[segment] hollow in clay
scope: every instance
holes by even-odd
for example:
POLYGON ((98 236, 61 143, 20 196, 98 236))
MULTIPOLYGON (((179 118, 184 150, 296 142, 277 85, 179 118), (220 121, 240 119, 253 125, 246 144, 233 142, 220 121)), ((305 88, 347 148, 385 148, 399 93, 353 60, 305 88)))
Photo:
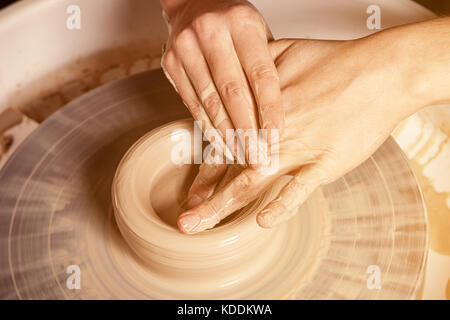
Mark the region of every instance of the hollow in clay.
POLYGON ((193 120, 184 120, 170 123, 151 131, 132 146, 120 163, 113 184, 113 202, 116 221, 123 236, 130 248, 153 275, 161 291, 174 298, 221 298, 226 297, 247 298, 285 298, 297 290, 314 270, 317 259, 327 247, 325 214, 326 203, 319 189, 293 219, 274 229, 261 229, 256 222, 256 215, 277 193, 290 177, 284 177, 259 198, 214 228, 195 235, 182 234, 176 227, 176 218, 183 210, 183 202, 189 186, 198 170, 198 166, 186 164, 178 165, 171 161, 171 152, 176 139, 172 139, 174 132, 193 131, 193 120))

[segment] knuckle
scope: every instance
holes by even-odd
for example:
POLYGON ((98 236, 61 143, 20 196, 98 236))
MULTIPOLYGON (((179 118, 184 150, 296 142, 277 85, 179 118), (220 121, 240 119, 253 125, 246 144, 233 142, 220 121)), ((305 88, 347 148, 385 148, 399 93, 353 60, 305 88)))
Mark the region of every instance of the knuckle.
POLYGON ((188 28, 186 28, 182 30, 174 37, 174 46, 179 50, 184 50, 182 51, 189 50, 192 46, 193 44, 195 39, 192 30, 188 28))
POLYGON ((334 170, 337 166, 339 160, 337 155, 338 155, 337 151, 335 149, 331 148, 326 148, 323 152, 323 153, 320 157, 319 162, 319 166, 323 168, 325 170, 334 170))
POLYGON ((252 173, 248 173, 244 171, 235 178, 234 187, 232 193, 233 197, 239 202, 243 204, 247 204, 250 200, 256 197, 260 189, 261 179, 256 175, 252 173))
POLYGON ((334 161, 331 157, 326 159, 322 159, 315 167, 317 179, 318 184, 325 184, 334 180, 337 178, 335 168, 337 167, 336 164, 335 159, 334 161))
POLYGON ((196 101, 191 100, 191 101, 186 102, 186 104, 189 110, 194 117, 194 118, 198 118, 199 114, 200 116, 201 109, 201 105, 196 101))
POLYGON ((330 170, 327 165, 316 165, 315 170, 315 176, 317 177, 318 181, 320 181, 325 178, 329 176, 329 174, 330 170))
POLYGON ((257 17, 258 16, 258 12, 252 7, 248 5, 244 4, 237 4, 228 8, 227 12, 229 15, 238 19, 243 19, 241 18, 248 19, 252 19, 257 17))
POLYGON ((208 201, 206 205, 208 214, 208 216, 211 220, 211 227, 212 227, 219 223, 221 219, 221 214, 222 210, 216 206, 213 202, 214 201, 208 201))
POLYGON ((291 189, 297 189, 304 186, 304 182, 303 178, 301 174, 298 174, 294 176, 290 183, 289 187, 291 187, 291 189))
POLYGON ((196 178, 196 180, 197 184, 201 186, 205 186, 210 184, 210 182, 206 177, 206 176, 202 174, 198 174, 196 178))
POLYGON ((220 91, 222 95, 225 99, 232 99, 233 97, 237 97, 242 96, 243 88, 242 84, 239 81, 235 80, 230 80, 225 83, 221 86, 220 91))
POLYGON ((268 114, 272 115, 276 112, 277 112, 279 108, 277 104, 275 103, 265 103, 261 105, 260 104, 259 108, 263 114, 268 114))
POLYGON ((272 80, 276 80, 278 79, 277 74, 275 69, 272 65, 265 63, 261 63, 252 68, 250 74, 250 78, 254 80, 252 81, 272 80))
POLYGON ((239 187, 239 189, 244 191, 248 192, 249 188, 254 185, 255 180, 251 175, 244 171, 236 178, 237 180, 236 182, 239 187))
POLYGON ((221 101, 217 93, 213 92, 207 96, 204 100, 203 102, 205 109, 208 114, 214 118, 217 114, 221 105, 221 101))
POLYGON ((217 24, 217 15, 213 13, 204 13, 193 19, 192 26, 195 31, 200 35, 210 35, 213 29, 213 25, 217 24))

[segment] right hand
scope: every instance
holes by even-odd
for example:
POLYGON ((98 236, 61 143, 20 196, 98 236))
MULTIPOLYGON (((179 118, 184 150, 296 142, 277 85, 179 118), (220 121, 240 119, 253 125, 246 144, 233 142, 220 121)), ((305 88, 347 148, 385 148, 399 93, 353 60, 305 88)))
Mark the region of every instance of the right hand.
MULTIPOLYGON (((227 129, 255 130, 260 129, 284 129, 284 110, 282 106, 281 93, 277 71, 268 46, 268 41, 272 39, 270 31, 259 12, 248 1, 240 0, 217 1, 205 0, 161 0, 164 12, 169 28, 169 35, 162 61, 162 68, 195 119, 202 122, 203 130, 217 129, 225 138, 227 129)), ((205 168, 211 176, 218 177, 223 176, 227 165, 218 165, 205 168)), ((202 193, 194 199, 188 199, 188 205, 192 207, 199 203, 206 194, 202 193)), ((253 167, 259 166, 260 162, 249 164, 253 167)), ((248 164, 250 159, 246 151, 245 155, 248 164)), ((248 151, 250 146, 242 145, 248 151)))

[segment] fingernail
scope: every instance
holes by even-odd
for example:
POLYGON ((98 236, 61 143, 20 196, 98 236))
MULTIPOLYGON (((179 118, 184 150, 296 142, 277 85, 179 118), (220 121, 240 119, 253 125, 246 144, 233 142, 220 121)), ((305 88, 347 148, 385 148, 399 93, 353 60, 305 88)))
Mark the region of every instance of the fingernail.
POLYGON ((178 222, 179 227, 181 227, 182 231, 190 232, 194 230, 200 223, 201 219, 200 218, 197 214, 187 214, 179 217, 178 222))
POLYGON ((280 212, 279 213, 280 207, 271 205, 269 205, 258 214, 257 218, 257 222, 260 227, 265 228, 271 228, 278 224, 277 217, 279 216, 280 212))
POLYGON ((265 228, 272 228, 274 224, 273 218, 271 215, 262 213, 263 214, 261 214, 257 216, 257 222, 260 227, 265 228))
POLYGON ((203 200, 201 197, 195 194, 191 196, 187 199, 186 205, 187 209, 191 209, 191 208, 195 207, 200 204, 203 200))

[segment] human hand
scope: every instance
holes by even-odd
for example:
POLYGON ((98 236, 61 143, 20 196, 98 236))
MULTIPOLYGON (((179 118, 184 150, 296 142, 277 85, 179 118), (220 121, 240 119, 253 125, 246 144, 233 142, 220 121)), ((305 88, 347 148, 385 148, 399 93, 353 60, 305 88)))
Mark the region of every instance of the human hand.
MULTIPOLYGON (((221 182, 215 194, 197 206, 180 215, 177 222, 180 230, 186 233, 195 233, 211 228, 227 216, 250 202, 282 175, 292 174, 293 178, 281 191, 278 196, 257 215, 257 222, 262 227, 272 227, 296 213, 298 206, 319 186, 333 181, 365 161, 385 140, 398 122, 430 102, 423 94, 414 72, 410 67, 410 55, 403 55, 409 49, 389 31, 366 38, 349 41, 282 40, 271 43, 270 48, 279 73, 282 91, 282 96, 286 117, 284 133, 279 142, 279 163, 277 171, 267 167, 234 169, 236 177, 229 182, 221 182)), ((209 186, 195 182, 190 192, 203 190, 209 186)), ((201 181, 207 181, 207 174, 203 174, 201 181)))
MULTIPOLYGON (((163 70, 187 106, 196 121, 201 121, 203 130, 218 129, 224 138, 228 129, 258 130, 258 128, 283 130, 284 122, 284 110, 282 106, 279 79, 268 45, 268 40, 272 39, 271 33, 259 12, 247 1, 242 0, 222 1, 198 0, 161 0, 165 17, 169 27, 169 36, 162 61, 163 70)), ((208 172, 214 171, 212 176, 220 176, 224 174, 226 165, 207 167, 208 172)), ((260 158, 255 163, 251 163, 248 151, 251 147, 244 145, 246 161, 253 167, 260 166, 260 158)), ((192 205, 198 204, 198 200, 192 199, 188 202, 192 205)))

